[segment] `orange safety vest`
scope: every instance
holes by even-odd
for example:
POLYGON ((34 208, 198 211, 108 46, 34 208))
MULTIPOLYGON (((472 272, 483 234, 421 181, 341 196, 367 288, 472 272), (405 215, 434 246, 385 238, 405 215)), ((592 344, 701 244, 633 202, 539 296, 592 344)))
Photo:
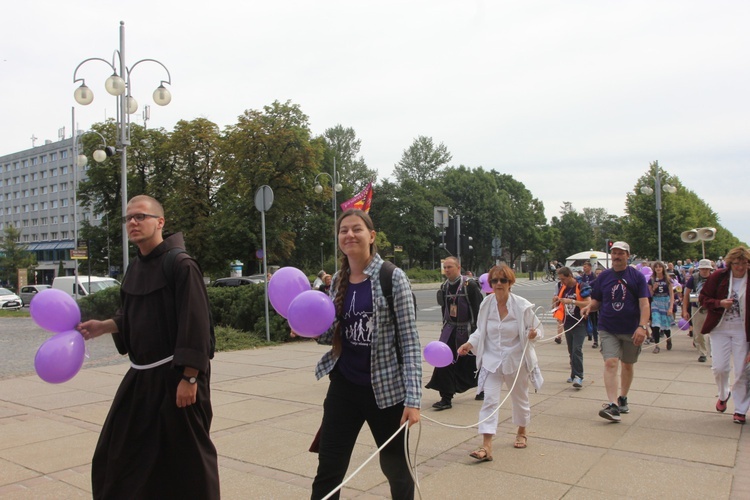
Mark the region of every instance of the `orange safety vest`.
MULTIPOLYGON (((561 302, 552 314, 559 322, 564 322, 565 318, 565 310, 561 302)), ((582 299, 580 292, 580 284, 576 282, 576 300, 581 301, 582 299)), ((562 285, 558 294, 558 298, 562 298, 566 289, 566 285, 562 285)))

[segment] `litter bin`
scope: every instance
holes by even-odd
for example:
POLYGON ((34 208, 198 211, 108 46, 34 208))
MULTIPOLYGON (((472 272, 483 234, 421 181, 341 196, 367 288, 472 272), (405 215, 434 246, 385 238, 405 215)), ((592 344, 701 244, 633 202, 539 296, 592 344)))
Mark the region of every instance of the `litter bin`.
POLYGON ((535 279, 534 276, 534 272, 535 271, 531 270, 529 272, 529 280, 533 280, 535 279))

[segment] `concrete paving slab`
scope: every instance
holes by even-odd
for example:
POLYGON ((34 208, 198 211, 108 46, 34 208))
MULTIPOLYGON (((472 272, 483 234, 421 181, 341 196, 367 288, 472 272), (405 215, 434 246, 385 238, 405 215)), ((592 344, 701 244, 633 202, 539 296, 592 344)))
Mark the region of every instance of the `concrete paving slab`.
POLYGON ((90 463, 99 433, 81 430, 81 432, 71 435, 39 441, 12 448, 5 448, 0 450, 0 458, 4 459, 45 474, 90 463))

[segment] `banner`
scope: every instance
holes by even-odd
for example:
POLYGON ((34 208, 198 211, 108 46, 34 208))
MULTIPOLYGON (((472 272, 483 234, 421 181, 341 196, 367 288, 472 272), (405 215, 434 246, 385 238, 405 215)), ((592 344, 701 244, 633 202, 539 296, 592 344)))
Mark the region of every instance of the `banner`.
POLYGON ((340 204, 342 211, 354 208, 355 209, 360 209, 368 214, 371 206, 373 192, 372 189, 372 183, 370 182, 364 190, 357 194, 352 198, 340 204))

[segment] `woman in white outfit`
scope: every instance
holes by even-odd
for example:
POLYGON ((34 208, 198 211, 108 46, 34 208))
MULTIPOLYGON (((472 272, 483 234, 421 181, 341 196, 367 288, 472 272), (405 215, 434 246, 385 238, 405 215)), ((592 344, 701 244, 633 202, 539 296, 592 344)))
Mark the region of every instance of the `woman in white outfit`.
POLYGON ((707 312, 701 333, 710 335, 711 342, 712 368, 719 392, 716 410, 722 413, 726 411, 728 400, 733 393, 735 411, 733 417, 734 423, 745 424, 748 410, 750 406, 750 395, 748 391, 748 364, 750 360, 748 353, 748 342, 750 342, 750 322, 748 316, 748 307, 750 307, 750 280, 748 280, 748 262, 750 258, 750 252, 745 247, 738 247, 731 250, 725 257, 726 267, 718 270, 710 275, 700 291, 699 300, 700 304, 707 312), (729 385, 730 371, 733 371, 734 384, 729 385))
POLYGON ((489 273, 488 279, 494 293, 487 296, 481 304, 477 322, 477 329, 458 350, 458 355, 465 355, 472 351, 476 356, 478 370, 484 369, 487 374, 483 387, 485 395, 483 404, 479 414, 480 422, 478 432, 483 435, 483 445, 469 455, 480 461, 492 461, 492 440, 497 431, 498 415, 495 411, 499 405, 503 382, 511 390, 510 397, 512 404, 512 421, 518 428, 514 448, 525 448, 527 440, 526 428, 530 422, 529 383, 533 384, 537 390, 543 383, 534 348, 535 341, 543 336, 542 324, 533 312, 534 305, 523 298, 510 292, 515 280, 515 274, 508 266, 494 266, 489 273), (516 381, 516 373, 520 370, 516 381))

